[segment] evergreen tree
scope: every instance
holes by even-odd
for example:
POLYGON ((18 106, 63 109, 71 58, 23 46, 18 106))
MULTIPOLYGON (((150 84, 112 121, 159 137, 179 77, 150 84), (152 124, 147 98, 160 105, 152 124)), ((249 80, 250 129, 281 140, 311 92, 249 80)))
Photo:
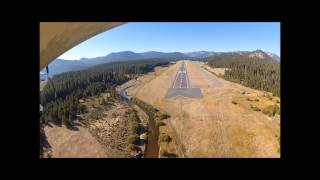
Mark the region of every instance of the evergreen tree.
MULTIPOLYGON (((40 95, 40 103, 45 107, 41 118, 53 122, 59 125, 63 124, 66 125, 71 125, 76 118, 78 112, 83 112, 86 110, 82 107, 80 110, 79 99, 98 95, 103 92, 110 92, 111 98, 117 98, 118 95, 115 89, 116 86, 122 84, 127 81, 136 76, 153 70, 154 67, 169 64, 168 60, 155 59, 153 60, 147 60, 124 62, 120 62, 108 63, 100 65, 84 70, 64 73, 53 76, 52 83, 50 86, 45 86, 40 95), (54 96, 56 92, 57 97, 54 96)), ((105 99, 101 98, 99 100, 101 104, 105 104, 105 99)))

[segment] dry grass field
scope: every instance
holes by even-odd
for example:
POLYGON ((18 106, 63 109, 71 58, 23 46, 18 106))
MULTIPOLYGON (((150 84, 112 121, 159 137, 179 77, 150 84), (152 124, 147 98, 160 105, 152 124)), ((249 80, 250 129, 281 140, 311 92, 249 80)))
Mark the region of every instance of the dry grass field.
POLYGON ((202 66, 204 69, 217 75, 224 75, 226 68, 211 68, 210 66, 206 65, 203 64, 202 66))
POLYGON ((108 157, 106 150, 98 142, 89 132, 88 129, 82 127, 78 127, 78 130, 70 130, 64 127, 60 127, 53 125, 52 127, 46 126, 45 129, 46 134, 49 144, 51 145, 52 155, 53 158, 57 157, 58 158, 93 158, 108 157))
MULTIPOLYGON (((126 114, 127 110, 129 110, 129 106, 125 102, 119 101, 109 101, 107 105, 99 105, 97 97, 91 97, 86 99, 81 104, 85 105, 87 112, 78 117, 82 119, 73 129, 69 129, 64 126, 59 127, 54 125, 48 126, 45 127, 45 132, 52 151, 52 157, 81 157, 85 158, 90 157, 94 158, 105 157, 129 157, 129 151, 127 147, 127 139, 129 135, 129 123, 126 114), (101 117, 95 119, 91 117, 91 113, 98 110, 101 112, 101 117)), ((108 93, 104 93, 100 96, 107 97, 108 93)))
POLYGON ((185 61, 186 63, 191 87, 199 87, 203 95, 202 99, 179 98, 165 99, 165 95, 174 80, 177 70, 183 61, 180 61, 175 64, 168 67, 159 67, 154 73, 150 73, 139 78, 139 83, 135 83, 131 82, 131 87, 127 89, 129 95, 134 96, 152 105, 161 110, 170 113, 171 118, 167 119, 166 126, 160 128, 160 132, 166 132, 173 136, 173 145, 170 144, 162 145, 161 148, 166 146, 172 152, 176 152, 181 157, 280 157, 280 145, 279 141, 280 137, 280 119, 278 114, 275 118, 268 117, 260 111, 256 111, 251 107, 256 107, 262 109, 269 105, 278 104, 279 97, 266 97, 266 92, 253 89, 221 79, 204 70, 200 62, 185 61), (246 91, 248 93, 242 94, 246 91))

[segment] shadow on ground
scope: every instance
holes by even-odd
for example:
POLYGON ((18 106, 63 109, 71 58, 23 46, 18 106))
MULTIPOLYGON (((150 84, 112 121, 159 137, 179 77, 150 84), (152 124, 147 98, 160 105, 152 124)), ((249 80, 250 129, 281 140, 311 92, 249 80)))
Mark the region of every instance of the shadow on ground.
POLYGON ((173 153, 169 153, 165 155, 167 156, 165 157, 170 158, 177 158, 177 155, 173 153))

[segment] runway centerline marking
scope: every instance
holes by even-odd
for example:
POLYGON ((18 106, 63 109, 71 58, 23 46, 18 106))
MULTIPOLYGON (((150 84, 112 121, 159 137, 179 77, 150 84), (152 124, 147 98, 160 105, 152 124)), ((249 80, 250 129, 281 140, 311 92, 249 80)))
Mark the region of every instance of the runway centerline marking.
POLYGON ((188 73, 187 68, 187 66, 185 62, 182 62, 182 63, 178 69, 176 75, 175 79, 172 85, 168 90, 166 95, 165 98, 175 98, 173 97, 179 98, 183 97, 184 98, 192 98, 199 99, 203 98, 202 93, 200 88, 191 88, 190 85, 188 73))

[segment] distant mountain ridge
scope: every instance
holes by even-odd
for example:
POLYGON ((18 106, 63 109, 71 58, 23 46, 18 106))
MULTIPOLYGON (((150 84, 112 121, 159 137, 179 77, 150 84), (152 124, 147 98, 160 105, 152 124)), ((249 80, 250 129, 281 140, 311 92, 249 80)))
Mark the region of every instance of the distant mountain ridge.
POLYGON ((134 60, 143 58, 144 57, 139 54, 131 51, 123 51, 121 52, 111 53, 105 56, 93 58, 81 58, 80 61, 85 64, 88 65, 95 65, 104 63, 109 62, 119 61, 134 60))
POLYGON ((245 51, 225 52, 218 54, 220 55, 215 55, 207 57, 206 60, 211 66, 216 67, 221 67, 234 62, 237 62, 249 60, 269 61, 272 61, 276 63, 279 63, 279 60, 277 60, 274 58, 273 58, 272 54, 265 52, 261 50, 256 50, 254 51, 245 51))
MULTIPOLYGON (((56 59, 51 63, 49 65, 49 74, 52 75, 59 74, 64 72, 80 70, 85 68, 88 66, 80 61, 76 60, 71 61, 71 60, 56 59)), ((46 73, 45 68, 41 70, 41 73, 46 73)))
POLYGON ((204 58, 215 55, 219 54, 218 52, 208 51, 192 51, 194 52, 189 52, 183 53, 186 55, 192 58, 204 58))
POLYGON ((189 58, 189 57, 182 53, 178 52, 172 52, 166 53, 162 52, 150 51, 141 53, 137 53, 130 51, 122 51, 120 52, 114 52, 109 54, 105 56, 93 58, 81 58, 80 61, 85 64, 88 65, 95 65, 104 63, 108 62, 121 61, 136 60, 151 59, 155 58, 174 59, 178 59, 189 58))
MULTIPOLYGON (((49 75, 53 75, 65 72, 81 70, 92 66, 105 63, 119 61, 125 61, 151 59, 155 58, 168 59, 176 60, 183 59, 190 59, 205 58, 212 57, 223 54, 228 53, 233 53, 237 54, 250 53, 250 51, 246 51, 224 52, 202 51, 184 52, 186 53, 176 52, 164 52, 150 51, 141 53, 137 53, 130 51, 122 51, 120 52, 113 52, 105 56, 98 57, 92 58, 82 58, 79 60, 72 60, 74 61, 69 60, 57 59, 53 61, 53 62, 49 64, 49 75)), ((274 59, 278 58, 275 54, 267 52, 261 51, 262 52, 268 56, 274 59)), ((40 72, 45 72, 44 69, 40 72)))
POLYGON ((265 51, 264 52, 266 53, 271 57, 276 60, 279 61, 280 61, 280 58, 277 54, 265 51))

